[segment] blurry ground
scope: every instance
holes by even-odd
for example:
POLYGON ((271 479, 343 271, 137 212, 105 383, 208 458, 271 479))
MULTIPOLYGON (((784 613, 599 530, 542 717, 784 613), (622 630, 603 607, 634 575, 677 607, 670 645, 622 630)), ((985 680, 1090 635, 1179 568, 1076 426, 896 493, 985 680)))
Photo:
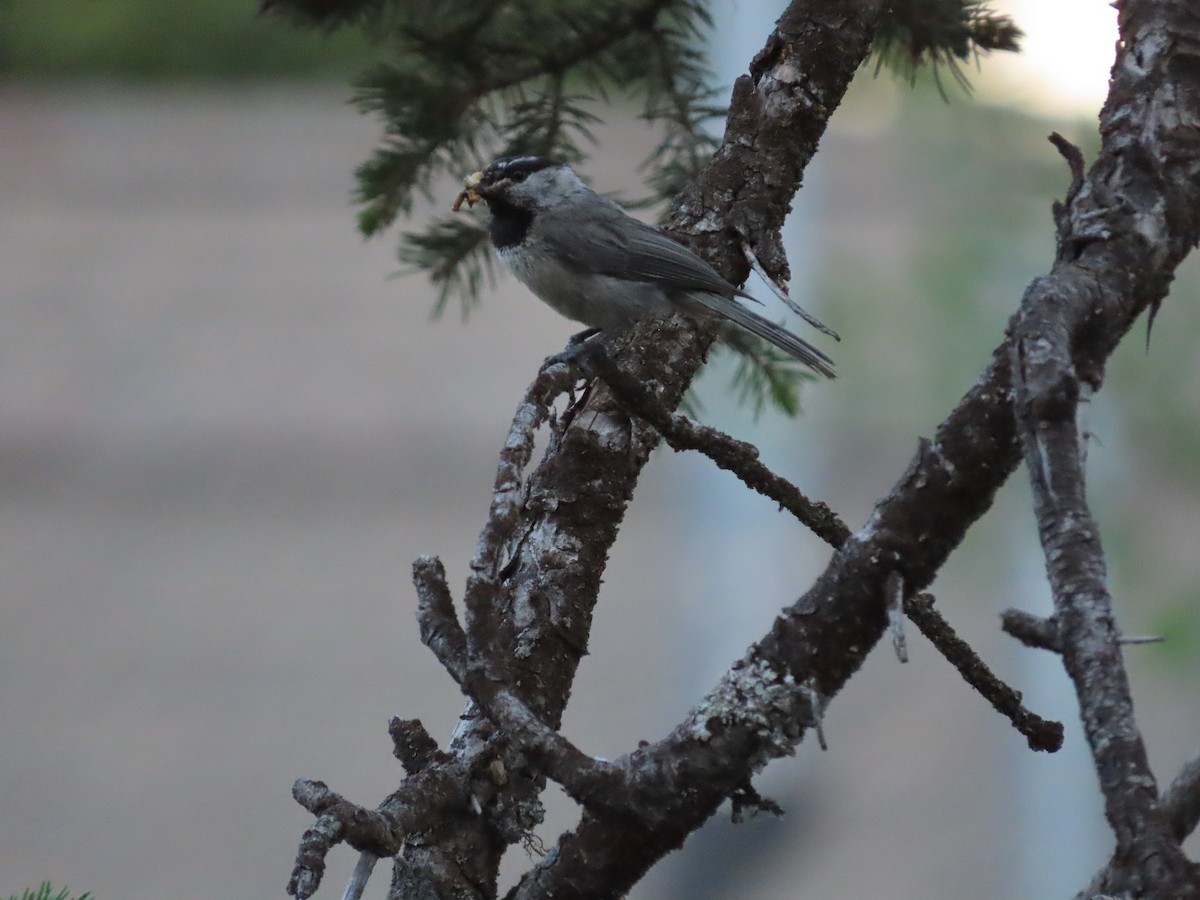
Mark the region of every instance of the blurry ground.
MULTIPOLYGON (((130 93, 94 90, 0 93, 0 855, 0 896, 49 878, 105 900, 282 896, 298 838, 310 819, 289 797, 293 778, 315 777, 366 806, 382 800, 401 775, 385 731, 389 716, 419 717, 444 740, 462 701, 416 638, 408 567, 420 552, 441 554, 457 587, 487 507, 495 457, 516 400, 543 356, 560 348, 572 327, 505 280, 464 327, 455 314, 430 322, 431 291, 421 278, 396 279, 390 239, 364 244, 353 231, 352 172, 374 143, 377 129, 328 89, 130 93)), ((1107 851, 1091 772, 1069 756, 1035 756, 912 634, 912 663, 902 668, 883 645, 828 713, 828 754, 805 742, 796 759, 772 766, 762 787, 789 810, 785 820, 713 825, 654 873, 633 897, 1001 898, 1056 895, 1076 889, 1107 851)), ((844 377, 807 395, 808 413, 796 423, 736 415, 717 378, 704 389, 710 417, 763 444, 767 459, 842 512, 854 528, 983 363, 1025 281, 1050 262, 1048 200, 1066 184, 1015 186, 1043 216, 1021 263, 982 274, 996 296, 963 293, 962 304, 987 310, 968 328, 956 309, 907 308, 898 279, 927 265, 910 222, 913 187, 888 159, 899 138, 852 130, 831 136, 798 206, 808 209, 797 270, 840 258, 878 288, 845 298, 821 269, 822 315, 847 338, 834 352, 844 377)), ((608 756, 665 732, 733 657, 809 582, 827 555, 816 541, 702 461, 661 452, 651 464, 617 546, 566 730, 589 751, 608 756), (731 593, 749 570, 762 580, 753 598, 731 593)), ((1014 515, 985 521, 964 548, 980 565, 957 561, 937 589, 954 621, 1045 714, 1073 719, 1073 707, 1041 655, 1014 647, 995 628, 999 609, 1045 603, 1021 475, 1000 500, 1014 515)), ((1152 757, 1165 780, 1199 739, 1197 700, 1145 649, 1133 672, 1152 757)), ((609 130, 622 147, 588 169, 600 188, 630 188, 646 135, 609 130)), ((323 893, 337 897, 354 856, 336 852, 323 893)), ((1195 537, 1198 517, 1186 505, 1174 511, 1173 533, 1195 537)), ((1135 477, 1143 516, 1170 506, 1135 477)), ((967 170, 950 201, 970 204, 967 170)), ((569 826, 570 810, 558 804, 552 826, 569 826)), ((383 896, 383 868, 370 896, 383 896)), ((1015 173, 1026 157, 1005 155, 1015 173)))

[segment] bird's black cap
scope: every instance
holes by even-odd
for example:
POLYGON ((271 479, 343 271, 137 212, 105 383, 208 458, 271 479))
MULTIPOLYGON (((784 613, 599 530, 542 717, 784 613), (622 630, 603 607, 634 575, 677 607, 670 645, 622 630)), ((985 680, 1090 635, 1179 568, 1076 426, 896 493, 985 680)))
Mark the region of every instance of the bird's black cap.
POLYGON ((533 173, 560 164, 555 161, 547 158, 534 155, 517 155, 519 156, 502 157, 495 160, 484 170, 481 185, 485 186, 495 184, 506 179, 518 182, 522 181, 533 173))

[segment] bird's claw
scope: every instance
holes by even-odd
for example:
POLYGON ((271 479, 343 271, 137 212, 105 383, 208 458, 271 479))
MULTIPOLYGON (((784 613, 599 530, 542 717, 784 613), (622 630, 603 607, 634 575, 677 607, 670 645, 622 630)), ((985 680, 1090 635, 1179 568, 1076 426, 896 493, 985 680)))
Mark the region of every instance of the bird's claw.
POLYGON ((571 336, 563 350, 545 358, 542 365, 543 370, 556 365, 565 365, 577 367, 587 377, 595 377, 589 363, 596 353, 603 352, 603 342, 596 337, 601 333, 601 329, 591 328, 571 336))

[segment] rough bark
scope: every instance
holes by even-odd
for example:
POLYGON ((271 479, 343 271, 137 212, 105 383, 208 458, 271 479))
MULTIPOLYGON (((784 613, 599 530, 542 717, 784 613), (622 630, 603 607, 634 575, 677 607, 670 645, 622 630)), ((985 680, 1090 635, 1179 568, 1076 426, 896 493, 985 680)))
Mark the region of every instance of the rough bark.
MULTIPOLYGON (((466 585, 462 626, 435 560, 416 565, 423 638, 478 705, 470 709, 445 754, 433 753, 411 725, 399 749, 416 771, 377 812, 351 808, 320 784, 297 786, 318 820, 297 884, 319 867, 329 846, 341 839, 376 855, 398 855, 390 897, 492 897, 500 854, 529 831, 541 812, 536 797, 549 774, 585 807, 582 820, 511 892, 513 899, 617 897, 731 797, 736 805, 763 805, 748 781, 769 759, 788 754, 888 629, 888 603, 900 596, 911 607, 1023 457, 1029 461, 1039 525, 1057 606, 1053 621, 1041 624, 1015 612, 1008 620, 1013 631, 1062 654, 1078 693, 1118 850, 1098 882, 1111 894, 1182 897, 1200 894, 1195 868, 1179 851, 1181 820, 1195 824, 1195 773, 1161 805, 1133 717, 1108 598, 1098 534, 1087 513, 1077 404, 1101 384, 1106 359, 1140 314, 1161 304, 1176 267, 1200 236, 1200 15, 1191 4, 1161 0, 1124 0, 1112 92, 1101 116, 1102 151, 1088 172, 1068 146, 1074 178, 1065 202, 1056 208, 1059 250, 1052 271, 1031 283, 992 361, 859 530, 848 536, 832 522, 825 527, 840 548, 816 582, 668 736, 609 763, 591 759, 556 734, 579 658, 586 651, 591 616, 606 558, 657 433, 601 383, 569 423, 555 422, 551 446, 535 472, 522 482, 536 429, 570 376, 547 369, 521 405, 502 457, 491 513, 466 585), (418 807, 428 826, 411 825, 418 807)), ((877 3, 794 1, 736 89, 724 141, 704 174, 679 197, 672 222, 674 232, 734 281, 746 273, 741 241, 749 238, 773 275, 786 270, 775 237, 825 124, 870 45, 877 3)), ((652 323, 635 334, 617 365, 673 410, 713 336, 685 322, 652 323)))
POLYGON ((1152 314, 1165 295, 1176 268, 1200 236, 1200 13, 1193 4, 1143 1, 1119 4, 1122 41, 1113 70, 1110 95, 1101 115, 1102 152, 1085 177, 1078 151, 1057 139, 1076 176, 1066 202, 1056 207, 1059 249, 1051 275, 1031 285, 1011 326, 1015 390, 1014 403, 1033 491, 1034 507, 1054 600, 1053 624, 1047 627, 1075 688, 1116 845, 1112 869, 1121 875, 1120 892, 1137 896, 1200 897, 1200 874, 1183 854, 1159 804, 1156 784, 1136 722, 1113 614, 1098 526, 1088 510, 1085 478, 1087 437, 1080 415, 1102 382, 1105 359, 1137 314, 1148 306, 1152 314))
MULTIPOLYGON (((552 446, 523 487, 513 465, 498 480, 505 534, 496 534, 496 516, 489 519, 464 597, 469 619, 484 614, 494 630, 488 640, 511 651, 508 667, 514 693, 551 727, 558 725, 580 657, 586 652, 592 613, 604 565, 643 465, 659 439, 651 428, 630 418, 609 392, 601 386, 552 446), (514 491, 520 492, 519 509, 512 504, 514 491)), ((671 230, 706 256, 722 274, 736 281, 746 276, 741 234, 763 237, 760 258, 782 260, 782 254, 769 254, 820 134, 868 52, 880 3, 849 0, 798 0, 788 6, 748 74, 737 81, 724 143, 712 163, 678 202, 671 230)), ((425 834, 409 835, 395 866, 391 896, 494 897, 496 872, 503 849, 522 838, 541 816, 537 798, 544 781, 473 707, 464 716, 447 752, 477 776, 471 790, 480 815, 459 810, 425 834), (501 785, 491 773, 504 771, 501 785)), ((703 360, 713 334, 685 321, 654 322, 634 335, 620 362, 624 370, 654 389, 668 409, 676 406, 703 360)), ((292 884, 306 880, 299 868, 292 884)), ((375 843, 359 850, 381 850, 375 843)))

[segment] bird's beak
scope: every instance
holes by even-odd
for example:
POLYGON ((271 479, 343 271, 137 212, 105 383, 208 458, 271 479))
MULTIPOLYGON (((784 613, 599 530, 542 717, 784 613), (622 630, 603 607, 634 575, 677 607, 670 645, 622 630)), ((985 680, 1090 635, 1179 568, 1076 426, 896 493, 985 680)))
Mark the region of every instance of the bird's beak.
POLYGON ((456 197, 451 210, 458 213, 462 205, 465 201, 469 208, 484 199, 483 194, 478 190, 483 178, 483 171, 478 171, 464 179, 464 188, 456 197))

